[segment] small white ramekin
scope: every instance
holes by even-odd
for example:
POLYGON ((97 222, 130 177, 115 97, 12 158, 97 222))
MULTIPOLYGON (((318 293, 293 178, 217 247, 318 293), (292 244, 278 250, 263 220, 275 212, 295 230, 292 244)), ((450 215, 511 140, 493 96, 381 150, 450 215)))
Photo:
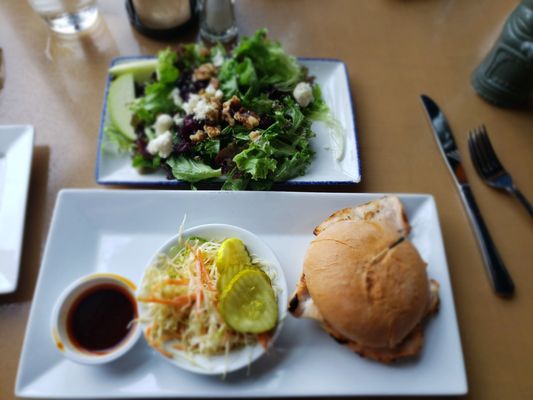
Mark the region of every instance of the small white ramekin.
POLYGON ((100 354, 82 350, 75 346, 71 341, 67 332, 67 315, 69 310, 80 295, 93 287, 105 284, 112 284, 117 285, 129 292, 134 300, 135 298, 136 286, 128 279, 116 274, 108 273, 95 273, 80 278, 68 286, 61 294, 56 302, 52 314, 51 323, 52 337, 56 346, 66 358, 79 363, 92 365, 106 363, 114 360, 123 355, 134 346, 141 333, 141 328, 138 322, 134 320, 132 328, 126 337, 116 347, 105 353, 100 354))

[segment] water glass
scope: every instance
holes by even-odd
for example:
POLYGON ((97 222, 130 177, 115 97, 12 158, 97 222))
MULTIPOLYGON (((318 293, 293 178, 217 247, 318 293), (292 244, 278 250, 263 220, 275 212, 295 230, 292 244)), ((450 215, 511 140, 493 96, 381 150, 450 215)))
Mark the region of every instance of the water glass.
POLYGON ((73 34, 87 29, 93 25, 96 21, 98 16, 98 11, 96 5, 96 0, 29 0, 30 4, 36 13, 42 17, 53 31, 62 34, 73 34))

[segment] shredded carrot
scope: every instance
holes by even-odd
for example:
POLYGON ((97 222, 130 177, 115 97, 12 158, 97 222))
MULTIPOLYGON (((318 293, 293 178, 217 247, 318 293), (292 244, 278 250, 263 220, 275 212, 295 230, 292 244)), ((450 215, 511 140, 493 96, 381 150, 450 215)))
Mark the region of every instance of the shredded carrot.
POLYGON ((200 249, 199 251, 198 249, 196 256, 200 266, 201 275, 203 280, 203 283, 207 284, 208 288, 212 291, 216 290, 210 277, 206 269, 204 263, 203 254, 200 249))
POLYGON ((182 351, 186 350, 185 346, 184 345, 179 343, 176 343, 172 345, 172 347, 178 350, 182 350, 182 351))
POLYGON ((265 332, 256 335, 258 342, 263 348, 266 351, 268 348, 268 346, 272 338, 272 332, 265 332))
POLYGON ((172 298, 174 299, 165 299, 152 297, 142 298, 136 299, 141 302, 148 303, 153 303, 169 305, 180 308, 182 308, 185 306, 189 306, 198 299, 188 294, 184 294, 186 295, 182 295, 172 298))
POLYGON ((189 284, 189 280, 185 278, 181 279, 172 279, 168 278, 170 279, 166 279, 162 282, 174 285, 187 285, 189 284))
POLYGON ((145 329, 145 330, 144 334, 146 339, 149 340, 152 329, 151 325, 149 326, 145 329))
POLYGON ((159 344, 155 344, 154 347, 157 351, 158 351, 164 356, 168 358, 172 358, 173 357, 172 353, 169 352, 162 348, 159 344))
POLYGON ((200 264, 198 260, 196 261, 197 277, 199 281, 195 288, 196 300, 196 314, 200 313, 200 309, 201 305, 199 299, 200 299, 202 286, 201 279, 201 275, 200 264))

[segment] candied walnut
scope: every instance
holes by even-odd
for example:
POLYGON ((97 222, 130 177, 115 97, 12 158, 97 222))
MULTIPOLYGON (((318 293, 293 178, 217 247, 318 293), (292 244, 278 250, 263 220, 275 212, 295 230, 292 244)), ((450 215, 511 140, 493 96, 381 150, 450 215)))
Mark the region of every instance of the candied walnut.
POLYGON ((218 136, 221 132, 220 126, 216 126, 204 125, 204 130, 210 138, 213 138, 218 136))
POLYGON ((244 127, 248 129, 252 129, 258 126, 260 121, 260 117, 255 113, 252 111, 246 110, 242 108, 232 116, 237 121, 241 123, 244 127))
POLYGON ((212 77, 209 84, 210 85, 215 89, 219 89, 220 85, 220 83, 219 79, 212 77))
POLYGON ((250 139, 255 142, 259 140, 261 137, 261 132, 257 130, 255 130, 249 133, 249 135, 250 139))
POLYGON ((199 55, 203 57, 206 57, 210 55, 210 50, 206 47, 201 47, 199 50, 199 55))
POLYGON ((193 142, 199 142, 205 139, 207 136, 206 132, 205 132, 202 130, 196 130, 198 131, 194 134, 189 136, 190 140, 193 142))
POLYGON ((205 114, 205 118, 209 121, 214 122, 218 122, 220 118, 220 114, 221 106, 220 100, 216 98, 210 98, 208 104, 209 104, 209 108, 206 112, 205 114))
POLYGON ((234 126, 235 122, 233 115, 235 111, 239 109, 241 104, 240 100, 237 96, 233 95, 231 99, 228 100, 222 104, 222 119, 226 121, 230 126, 234 126))
POLYGON ((193 77, 194 80, 199 81, 207 80, 214 76, 216 76, 216 71, 217 73, 216 67, 211 63, 206 63, 199 66, 199 67, 194 70, 193 77))

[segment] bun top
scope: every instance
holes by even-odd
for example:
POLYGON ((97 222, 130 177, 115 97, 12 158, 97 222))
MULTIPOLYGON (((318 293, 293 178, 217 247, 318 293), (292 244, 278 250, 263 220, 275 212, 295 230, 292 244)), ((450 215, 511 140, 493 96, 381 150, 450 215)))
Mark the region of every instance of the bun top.
POLYGON ((403 340, 423 318, 429 306, 429 283, 425 264, 418 252, 411 242, 396 232, 378 223, 366 221, 340 221, 330 226, 319 234, 309 247, 304 260, 304 271, 307 287, 312 298, 327 324, 347 338, 366 346, 380 348, 393 348, 403 340))

